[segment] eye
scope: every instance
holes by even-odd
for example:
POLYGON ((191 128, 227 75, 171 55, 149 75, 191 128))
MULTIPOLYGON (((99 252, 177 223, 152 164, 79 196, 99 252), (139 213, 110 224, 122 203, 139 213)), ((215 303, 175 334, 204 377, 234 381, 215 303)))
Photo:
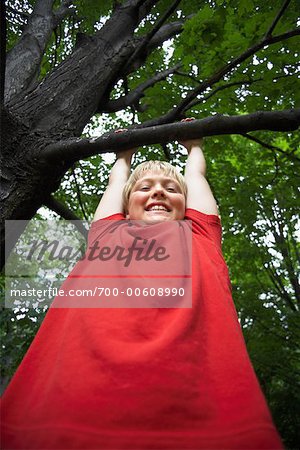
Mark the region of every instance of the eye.
POLYGON ((167 191, 170 192, 176 192, 176 189, 173 187, 167 187, 167 191))
POLYGON ((146 191, 150 189, 149 186, 141 186, 140 190, 145 191, 146 191))

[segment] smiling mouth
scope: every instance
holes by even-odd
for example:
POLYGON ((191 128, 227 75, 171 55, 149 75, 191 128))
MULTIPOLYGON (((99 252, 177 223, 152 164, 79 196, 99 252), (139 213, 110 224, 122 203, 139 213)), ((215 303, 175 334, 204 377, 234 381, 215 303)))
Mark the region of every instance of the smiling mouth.
POLYGON ((166 206, 162 205, 154 205, 151 207, 149 207, 145 209, 147 213, 148 212, 170 212, 170 211, 166 206))
POLYGON ((146 210, 146 212, 157 213, 169 213, 169 211, 165 209, 149 209, 151 210, 146 210))

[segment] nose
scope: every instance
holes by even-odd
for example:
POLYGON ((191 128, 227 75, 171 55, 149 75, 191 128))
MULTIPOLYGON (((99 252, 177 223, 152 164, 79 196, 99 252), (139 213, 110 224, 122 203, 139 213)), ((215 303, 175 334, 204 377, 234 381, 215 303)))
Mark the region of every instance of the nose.
POLYGON ((155 184, 153 188, 152 196, 154 197, 161 196, 165 196, 164 188, 163 188, 161 184, 157 183, 159 184, 155 184))

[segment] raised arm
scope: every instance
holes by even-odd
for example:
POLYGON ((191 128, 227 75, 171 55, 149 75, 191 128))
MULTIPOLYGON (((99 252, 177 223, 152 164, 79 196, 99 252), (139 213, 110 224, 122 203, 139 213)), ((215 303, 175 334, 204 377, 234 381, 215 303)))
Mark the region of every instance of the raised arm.
POLYGON ((186 147, 188 154, 185 169, 185 180, 188 188, 186 208, 191 208, 207 214, 218 215, 218 208, 210 187, 205 177, 206 175, 206 161, 202 150, 203 148, 203 142, 202 138, 197 140, 191 140, 182 142, 180 143, 186 147))
POLYGON ((95 213, 93 220, 94 221, 107 217, 111 215, 124 212, 123 209, 122 195, 124 186, 128 179, 130 174, 131 160, 134 153, 137 149, 133 149, 118 153, 116 161, 111 171, 109 178, 109 182, 107 187, 100 201, 95 213))

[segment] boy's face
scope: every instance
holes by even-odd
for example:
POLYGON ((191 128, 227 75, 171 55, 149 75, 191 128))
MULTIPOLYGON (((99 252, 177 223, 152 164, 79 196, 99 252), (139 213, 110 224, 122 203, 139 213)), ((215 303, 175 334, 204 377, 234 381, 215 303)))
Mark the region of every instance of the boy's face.
POLYGON ((134 185, 129 197, 127 219, 136 220, 142 220, 146 222, 157 222, 173 220, 182 220, 185 215, 185 198, 181 187, 177 180, 165 175, 161 172, 147 172, 134 185))

